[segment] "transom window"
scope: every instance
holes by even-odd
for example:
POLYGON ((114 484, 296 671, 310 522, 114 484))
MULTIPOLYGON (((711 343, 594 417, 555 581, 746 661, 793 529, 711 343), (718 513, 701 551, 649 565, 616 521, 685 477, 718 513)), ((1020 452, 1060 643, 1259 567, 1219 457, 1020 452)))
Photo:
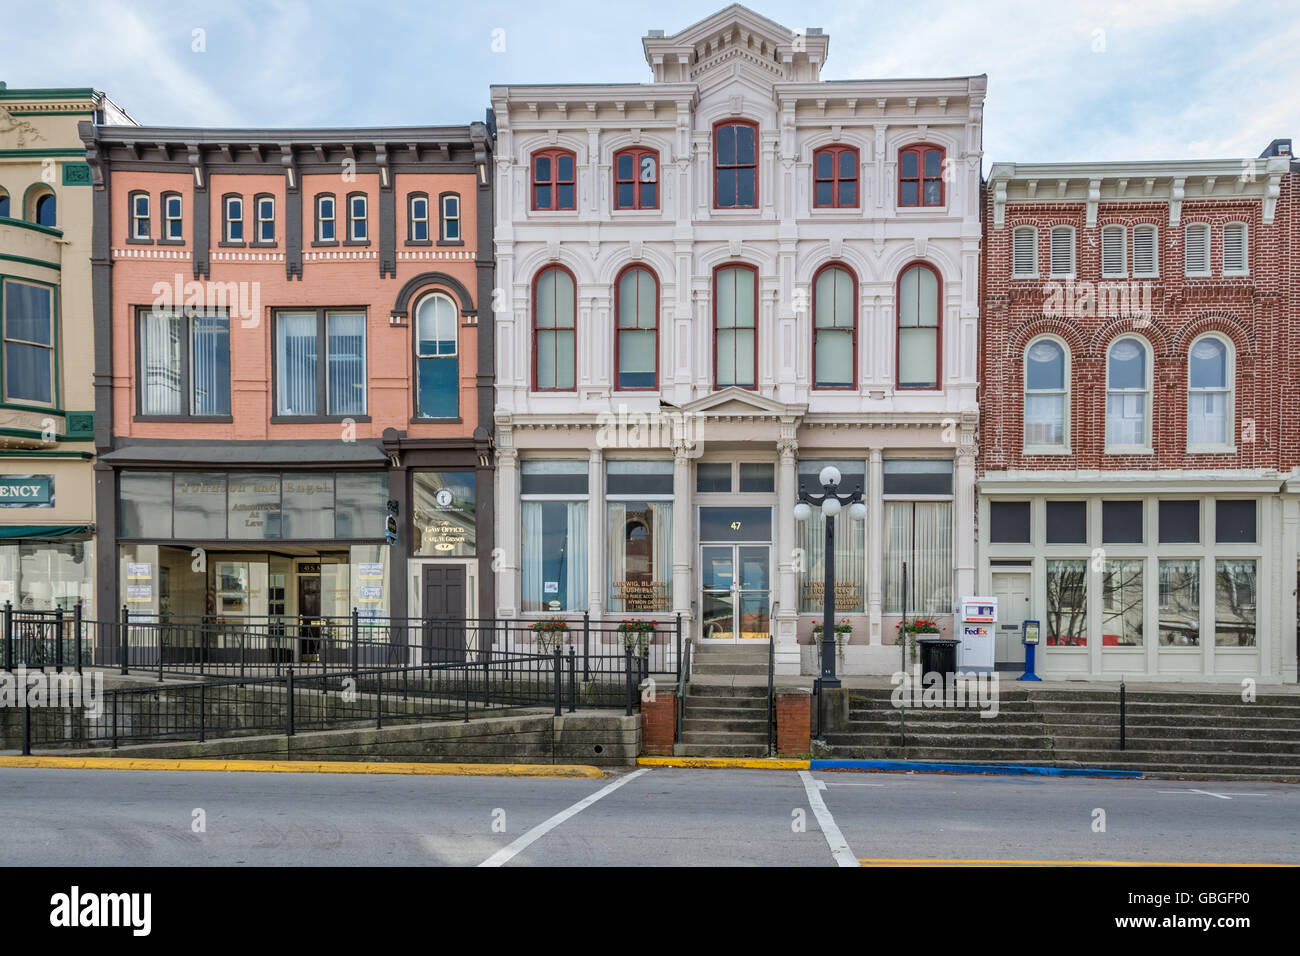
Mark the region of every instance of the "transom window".
POLYGON ((576 206, 576 157, 572 151, 563 149, 548 149, 535 152, 531 159, 532 181, 532 209, 537 210, 574 210, 576 206))
POLYGON ((714 131, 715 183, 715 208, 757 208, 758 203, 757 133, 757 125, 747 121, 733 121, 717 124, 714 131))
POLYGON ((813 297, 814 327, 813 336, 814 388, 853 388, 857 347, 856 324, 856 284, 854 276, 846 269, 838 266, 828 266, 821 269, 814 280, 813 297))
POLYGON ((276 317, 276 342, 277 416, 337 416, 364 415, 366 411, 366 358, 365 313, 316 310, 278 313, 276 317))
POLYGON ((756 388, 757 368, 757 270, 751 266, 733 265, 716 269, 714 284, 714 372, 715 388, 734 386, 756 388))
POLYGON ((1201 446, 1224 447, 1231 445, 1233 437, 1233 427, 1231 377, 1231 351, 1226 342, 1216 336, 1208 335, 1195 340, 1189 352, 1188 407, 1188 433, 1187 440, 1189 447, 1201 446))
POLYGON ((933 389, 938 387, 940 355, 939 351, 940 335, 939 282, 937 273, 927 265, 916 264, 904 270, 899 280, 898 301, 897 356, 897 383, 899 388, 933 389))
POLYGON ((859 204, 858 191, 858 149, 845 146, 830 146, 817 150, 814 155, 814 206, 821 208, 857 208, 859 204))
POLYGON ((943 168, 944 150, 936 146, 920 145, 906 148, 899 151, 899 206, 943 206, 944 200, 943 168))
POLYGON ((534 388, 539 391, 572 391, 576 386, 576 291, 573 277, 567 270, 557 266, 545 269, 536 277, 534 289, 534 388))
POLYGON ((656 150, 641 148, 630 148, 619 151, 614 157, 614 205, 616 209, 659 209, 658 175, 659 165, 659 155, 656 150))
POLYGON ((417 416, 429 418, 455 418, 459 413, 458 317, 455 305, 450 297, 442 293, 433 293, 422 299, 416 310, 417 416))
POLYGON ((1126 337, 1114 342, 1108 352, 1107 369, 1106 444, 1109 450, 1145 449, 1148 445, 1149 397, 1151 383, 1148 347, 1138 338, 1126 337))
POLYGON ((1054 339, 1044 338, 1033 342, 1025 352, 1024 444, 1026 448, 1064 449, 1067 441, 1067 413, 1068 401, 1067 356, 1065 348, 1054 339))
POLYGON ((653 389, 657 387, 658 323, 658 283, 653 273, 645 267, 635 266, 623 271, 618 280, 616 310, 617 331, 616 354, 617 379, 616 386, 620 390, 639 389, 653 389))

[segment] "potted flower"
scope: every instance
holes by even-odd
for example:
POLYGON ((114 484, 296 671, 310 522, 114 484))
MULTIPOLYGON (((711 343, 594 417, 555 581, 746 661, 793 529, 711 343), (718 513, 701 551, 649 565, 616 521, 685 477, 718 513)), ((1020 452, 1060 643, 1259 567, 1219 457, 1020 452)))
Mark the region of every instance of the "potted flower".
POLYGON ((897 626, 900 632, 900 636, 905 636, 909 647, 909 658, 914 662, 917 656, 917 635, 940 634, 942 629, 935 620, 920 618, 912 618, 904 623, 900 622, 897 626))
POLYGON ((533 623, 531 629, 535 635, 535 639, 542 652, 548 654, 554 654, 564 641, 568 631, 568 624, 565 620, 558 618, 551 618, 533 623))
POLYGON ((654 632, 658 622, 653 621, 625 619, 620 622, 618 630, 622 637, 624 648, 632 650, 634 656, 640 657, 644 655, 650 639, 650 635, 654 632))
MULTIPOLYGON (((852 629, 850 623, 847 618, 833 624, 833 628, 837 649, 837 655, 842 670, 844 663, 844 646, 852 629)), ((812 642, 814 647, 819 647, 821 643, 824 627, 822 622, 816 622, 812 631, 812 642)))

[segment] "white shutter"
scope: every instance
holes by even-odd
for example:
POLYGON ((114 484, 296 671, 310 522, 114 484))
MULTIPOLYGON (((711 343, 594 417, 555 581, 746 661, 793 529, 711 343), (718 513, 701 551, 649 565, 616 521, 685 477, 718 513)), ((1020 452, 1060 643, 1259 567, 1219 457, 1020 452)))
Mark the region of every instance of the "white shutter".
POLYGON ((1203 275, 1209 273, 1208 226, 1203 224, 1189 225, 1185 231, 1185 275, 1203 275))
POLYGON ((1156 230, 1154 226, 1140 226, 1135 228, 1133 238, 1133 276, 1155 276, 1157 272, 1156 243, 1156 230))
POLYGON ((1074 235, 1073 230, 1067 227, 1059 227, 1052 230, 1051 237, 1051 274, 1055 276, 1065 276, 1072 275, 1074 271, 1074 235))
POLYGON ((1033 276, 1037 274, 1036 257, 1037 230, 1032 227, 1020 227, 1013 231, 1012 272, 1013 276, 1033 276))
POLYGON ((1102 231, 1102 276, 1123 277, 1126 273, 1126 255, 1125 228, 1121 226, 1107 226, 1102 231))
POLYGON ((1247 228, 1245 223, 1228 223, 1223 228, 1223 274, 1246 274, 1248 270, 1247 243, 1247 228))

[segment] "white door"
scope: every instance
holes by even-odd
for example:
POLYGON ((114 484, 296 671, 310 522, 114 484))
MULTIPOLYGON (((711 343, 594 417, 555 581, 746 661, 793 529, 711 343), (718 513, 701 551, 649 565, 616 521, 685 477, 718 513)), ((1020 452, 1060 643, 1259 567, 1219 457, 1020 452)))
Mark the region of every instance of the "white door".
POLYGON ((1021 642, 1023 621, 1031 618, 1030 593, 1031 575, 1027 572, 997 573, 992 574, 994 594, 998 599, 998 620, 995 638, 995 662, 1024 663, 1024 648, 1021 642))

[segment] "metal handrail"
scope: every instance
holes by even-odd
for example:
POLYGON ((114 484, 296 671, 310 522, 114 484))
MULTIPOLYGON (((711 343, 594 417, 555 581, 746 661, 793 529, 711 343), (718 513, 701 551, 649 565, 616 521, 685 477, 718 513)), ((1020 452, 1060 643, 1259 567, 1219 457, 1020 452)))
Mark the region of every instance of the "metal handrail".
POLYGON ((692 638, 688 636, 684 638, 683 647, 684 658, 679 658, 678 665, 678 678, 675 713, 675 741, 680 740, 684 708, 685 688, 689 678, 691 658, 692 638))
POLYGON ((774 730, 774 662, 775 636, 772 632, 775 615, 779 607, 779 602, 774 601, 771 605, 769 613, 769 644, 768 667, 768 686, 767 703, 768 707, 767 724, 767 751, 769 758, 774 752, 773 740, 774 730))

